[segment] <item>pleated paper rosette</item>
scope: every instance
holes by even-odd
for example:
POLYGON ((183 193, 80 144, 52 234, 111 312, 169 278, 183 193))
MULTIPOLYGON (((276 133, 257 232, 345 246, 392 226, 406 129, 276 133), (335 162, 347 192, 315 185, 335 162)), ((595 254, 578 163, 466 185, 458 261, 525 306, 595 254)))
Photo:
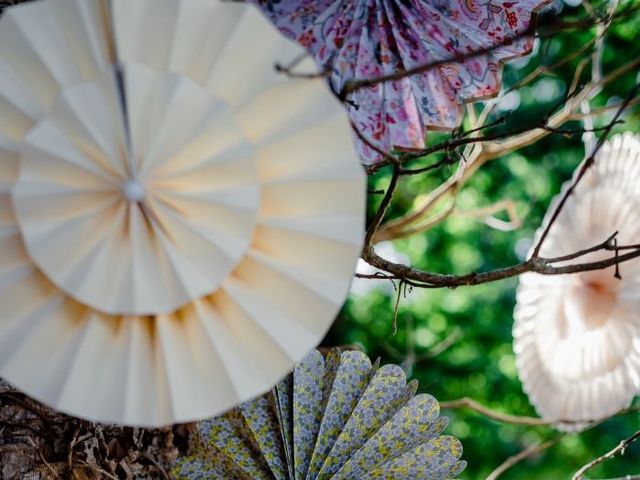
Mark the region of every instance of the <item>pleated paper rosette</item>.
POLYGON ((453 437, 441 434, 447 424, 447 417, 439 417, 439 403, 429 394, 416 394, 417 382, 408 383, 400 366, 372 364, 364 353, 353 351, 341 352, 335 348, 324 358, 317 350, 310 353, 293 372, 266 395, 244 404, 220 417, 204 421, 198 425, 204 444, 195 455, 180 462, 174 473, 179 478, 191 480, 218 479, 259 480, 330 479, 334 480, 413 479, 443 480, 456 477, 466 466, 466 462, 460 460, 462 449, 460 442, 453 437))
POLYGON ((373 146, 384 151, 425 148, 425 131, 435 129, 451 129, 459 126, 462 120, 464 103, 494 96, 499 92, 503 61, 529 53, 533 45, 533 38, 528 32, 535 15, 550 0, 488 1, 466 0, 417 0, 411 1, 379 0, 250 0, 259 6, 273 23, 286 35, 307 48, 322 69, 330 69, 330 84, 337 93, 354 81, 375 79, 408 71, 440 62, 446 63, 413 75, 360 89, 349 94, 347 104, 354 127, 366 138, 366 142, 356 139, 364 164, 374 164, 383 159, 373 146))
POLYGON ((63 412, 88 419, 134 425, 155 426, 210 417, 268 390, 321 340, 345 298, 360 250, 364 225, 365 178, 350 140, 348 120, 321 81, 293 80, 276 73, 273 64, 299 55, 299 48, 280 36, 253 7, 209 0, 47 0, 9 8, 0 21, 0 375, 33 397, 63 412))
MULTIPOLYGON (((519 376, 531 402, 542 417, 551 421, 558 421, 560 428, 567 430, 582 428, 585 422, 602 419, 626 407, 640 391, 640 260, 633 259, 619 265, 621 279, 615 278, 615 267, 572 275, 548 276, 531 273, 522 275, 517 293, 514 330, 514 348, 519 376)), ((629 134, 613 137, 598 153, 596 161, 570 197, 543 244, 540 255, 548 258, 566 255, 600 244, 616 232, 619 246, 637 244, 640 237, 640 137, 629 134)), ((599 251, 572 261, 584 263, 610 258, 614 253, 599 251)), ((545 228, 560 199, 572 182, 568 182, 553 202, 538 234, 545 228)))

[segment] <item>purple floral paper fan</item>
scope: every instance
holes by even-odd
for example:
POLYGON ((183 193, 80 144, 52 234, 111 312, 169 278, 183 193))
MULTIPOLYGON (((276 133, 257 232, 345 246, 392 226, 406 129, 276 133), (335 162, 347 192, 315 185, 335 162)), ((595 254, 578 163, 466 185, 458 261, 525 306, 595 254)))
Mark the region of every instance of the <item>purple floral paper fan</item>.
POLYGON ((364 163, 370 165, 381 161, 381 155, 369 146, 367 142, 384 151, 424 148, 426 129, 453 129, 461 123, 464 103, 496 95, 500 90, 502 61, 529 53, 534 42, 531 36, 523 36, 528 30, 535 12, 550 0, 412 0, 249 0, 259 6, 275 25, 287 36, 295 40, 309 50, 321 68, 332 68, 330 83, 336 92, 341 92, 347 83, 356 80, 373 79, 496 47, 486 54, 442 65, 412 76, 363 88, 349 94, 349 112, 354 125, 368 142, 356 139, 364 163))

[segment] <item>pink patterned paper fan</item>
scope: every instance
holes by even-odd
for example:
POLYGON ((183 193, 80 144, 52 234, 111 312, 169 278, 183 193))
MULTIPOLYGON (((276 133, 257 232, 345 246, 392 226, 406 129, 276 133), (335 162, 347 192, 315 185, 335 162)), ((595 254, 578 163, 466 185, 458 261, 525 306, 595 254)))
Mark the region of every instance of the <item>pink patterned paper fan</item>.
POLYGON ((452 0, 249 0, 258 5, 276 26, 287 36, 297 41, 309 50, 321 68, 332 68, 330 82, 335 92, 341 92, 347 83, 356 80, 373 79, 489 49, 489 53, 441 65, 418 74, 360 89, 348 95, 349 112, 354 125, 368 142, 356 139, 363 162, 370 165, 380 162, 383 158, 367 142, 384 151, 424 148, 426 129, 453 129, 461 123, 464 103, 493 96, 500 92, 502 61, 530 53, 534 39, 526 33, 536 12, 549 0, 452 0))
MULTIPOLYGON (((640 260, 634 259, 619 265, 621 279, 614 277, 615 267, 569 275, 544 275, 529 273, 522 275, 518 289, 513 334, 517 369, 525 391, 539 414, 548 421, 558 421, 560 430, 578 430, 590 421, 602 419, 628 406, 640 390, 640 260)), ((629 134, 615 137, 600 150, 595 164, 586 174, 566 203, 543 244, 540 255, 545 258, 564 256, 599 244, 616 232, 619 245, 638 244, 640 237, 640 137, 629 134)), ((553 202, 538 234, 546 227, 558 203, 572 183, 568 181, 553 202)), ((597 251, 580 258, 581 264, 611 258, 613 252, 597 251)))

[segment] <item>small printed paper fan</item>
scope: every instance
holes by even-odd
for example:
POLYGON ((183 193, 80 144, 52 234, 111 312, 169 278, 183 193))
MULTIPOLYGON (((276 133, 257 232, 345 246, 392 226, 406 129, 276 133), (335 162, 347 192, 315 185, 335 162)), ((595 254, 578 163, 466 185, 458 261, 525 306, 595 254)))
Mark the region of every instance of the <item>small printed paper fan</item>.
POLYGON ((500 90, 502 64, 505 60, 530 53, 534 38, 525 35, 537 10, 550 0, 491 1, 461 0, 416 0, 410 1, 380 0, 252 0, 282 32, 308 49, 323 69, 331 69, 330 84, 337 93, 352 81, 380 78, 485 50, 491 50, 483 55, 473 55, 461 61, 453 61, 414 75, 357 90, 349 95, 348 108, 354 125, 368 140, 364 143, 356 136, 356 142, 365 164, 374 164, 382 158, 367 142, 386 152, 396 149, 420 149, 425 147, 425 132, 430 129, 453 129, 461 124, 464 103, 496 95, 500 90))
MULTIPOLYGON (((572 275, 552 276, 528 273, 521 276, 514 316, 514 349, 520 378, 531 402, 542 417, 554 421, 558 419, 560 428, 568 430, 581 428, 580 423, 603 418, 625 408, 640 391, 640 260, 635 259, 619 265, 622 280, 614 277, 615 267, 572 275)), ((547 258, 563 256, 600 244, 617 231, 617 240, 620 245, 638 244, 640 237, 640 137, 626 134, 614 138, 605 144, 597 156, 595 165, 590 169, 566 203, 542 247, 540 255, 547 258)), ((581 257, 577 261, 584 263, 610 258, 613 253, 600 251, 581 257)), ((560 194, 552 203, 538 235, 546 226, 561 197, 571 184, 567 183, 560 194)))
POLYGON ((292 480, 415 479, 443 480, 455 477, 465 468, 466 462, 460 460, 463 448, 457 439, 441 434, 447 424, 447 417, 439 417, 439 404, 432 396, 425 394, 415 395, 417 382, 407 383, 403 370, 395 365, 373 366, 365 354, 355 351, 341 352, 337 349, 329 352, 326 359, 317 351, 312 352, 268 394, 246 403, 220 417, 199 423, 203 444, 197 454, 182 461, 175 470, 176 477, 185 479, 292 480))
POLYGON ((0 374, 23 391, 61 411, 87 419, 135 425, 156 426, 210 417, 268 390, 323 338, 346 296, 361 247, 364 228, 365 176, 352 145, 347 118, 322 81, 294 80, 278 74, 273 66, 279 59, 299 56, 300 48, 280 36, 252 6, 205 0, 48 0, 8 8, 0 20, 0 374))

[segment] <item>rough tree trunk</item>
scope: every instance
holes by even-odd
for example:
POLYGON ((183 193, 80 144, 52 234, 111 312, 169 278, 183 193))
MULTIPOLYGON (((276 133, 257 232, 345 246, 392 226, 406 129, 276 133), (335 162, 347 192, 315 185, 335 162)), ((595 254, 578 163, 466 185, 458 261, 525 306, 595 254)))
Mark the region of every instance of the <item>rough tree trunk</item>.
POLYGON ((123 479, 157 479, 170 478, 168 471, 178 456, 188 452, 195 430, 195 425, 183 425, 157 430, 149 430, 91 423, 60 414, 31 399, 0 380, 0 480, 28 480, 61 479, 93 480, 110 478, 123 479))

